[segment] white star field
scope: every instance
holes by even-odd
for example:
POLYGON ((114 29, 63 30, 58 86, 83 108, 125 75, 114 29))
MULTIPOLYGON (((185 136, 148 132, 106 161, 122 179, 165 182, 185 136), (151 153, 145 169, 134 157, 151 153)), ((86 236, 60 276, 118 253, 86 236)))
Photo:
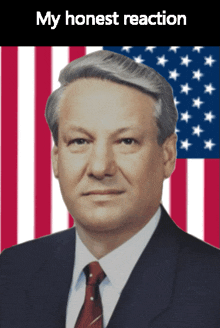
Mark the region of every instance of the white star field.
POLYGON ((178 136, 179 148, 187 152, 194 147, 194 143, 198 149, 198 139, 204 151, 211 152, 219 141, 212 136, 212 125, 216 118, 216 110, 210 106, 213 101, 213 97, 217 91, 218 86, 211 77, 216 73, 218 61, 218 57, 211 53, 207 55, 206 47, 200 46, 188 47, 172 46, 168 47, 150 46, 146 46, 139 54, 132 57, 132 49, 139 47, 126 46, 121 48, 121 52, 128 53, 131 58, 138 63, 143 63, 152 67, 168 80, 172 87, 175 86, 174 95, 174 102, 178 111, 179 118, 176 130, 178 136), (152 59, 154 55, 154 67, 148 63, 148 59, 152 59), (164 71, 167 76, 162 75, 164 71), (189 126, 192 131, 189 133, 189 126), (187 54, 185 50, 187 47, 187 54), (161 74, 159 70, 163 72, 161 74), (187 129, 187 132, 183 131, 187 129))

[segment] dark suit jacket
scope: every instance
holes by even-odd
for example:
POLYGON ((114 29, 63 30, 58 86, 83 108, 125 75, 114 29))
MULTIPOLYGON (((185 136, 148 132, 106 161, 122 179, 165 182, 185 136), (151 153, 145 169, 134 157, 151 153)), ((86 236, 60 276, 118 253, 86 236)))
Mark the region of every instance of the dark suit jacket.
MULTIPOLYGON (((220 251, 181 231, 162 208, 162 216, 159 224, 147 247, 143 252, 128 281, 124 288, 118 303, 108 325, 108 328, 177 328, 181 327, 190 328, 220 328, 220 251)), ((16 246, 4 251, 0 258, 0 328, 64 328, 67 300, 73 271, 75 244, 75 228, 71 229, 16 246)))

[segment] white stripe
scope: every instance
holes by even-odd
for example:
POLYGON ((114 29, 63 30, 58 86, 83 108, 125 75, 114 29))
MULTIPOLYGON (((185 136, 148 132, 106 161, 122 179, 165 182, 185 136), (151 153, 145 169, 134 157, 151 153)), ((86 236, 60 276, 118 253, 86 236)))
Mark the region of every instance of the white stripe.
POLYGON ((100 315, 92 321, 89 325, 90 326, 91 326, 98 320, 102 317, 102 314, 100 315))
POLYGON ((18 244, 34 238, 34 47, 19 47, 18 50, 18 219, 17 232, 18 244))
POLYGON ((204 159, 187 159, 187 198, 188 196, 187 205, 187 232, 204 241, 204 205, 203 207, 204 201, 204 159))
POLYGON ((103 48, 104 47, 96 46, 87 46, 86 49, 86 54, 93 53, 91 52, 102 50, 103 48))
POLYGON ((170 178, 165 180, 164 179, 163 185, 162 202, 162 203, 164 207, 170 216, 170 178))
MULTIPOLYGON (((64 202, 62 198, 59 186, 58 180, 54 176, 52 170, 52 224, 51 229, 52 233, 54 233, 68 228, 68 213, 64 202)), ((67 65, 69 56, 68 55, 69 51, 68 47, 52 47, 52 90, 54 90, 60 86, 60 84, 58 81, 60 70, 64 68, 67 65)))

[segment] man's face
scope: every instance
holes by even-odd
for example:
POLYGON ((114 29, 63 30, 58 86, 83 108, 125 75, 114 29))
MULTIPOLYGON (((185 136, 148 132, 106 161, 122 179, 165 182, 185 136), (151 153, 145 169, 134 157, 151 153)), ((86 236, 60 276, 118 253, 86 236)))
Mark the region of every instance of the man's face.
MULTIPOLYGON (((168 158, 172 156, 165 146, 159 146, 157 142, 158 131, 154 115, 154 100, 150 97, 133 88, 107 81, 91 78, 77 80, 68 86, 62 98, 60 106, 58 147, 54 147, 52 154, 54 172, 59 181, 63 198, 70 213, 74 218, 76 226, 93 231, 110 231, 131 229, 135 227, 140 228, 152 217, 160 203, 163 179, 171 174, 173 167, 167 167, 168 158)), ((175 148, 174 141, 172 144, 173 152, 174 157, 175 148)))

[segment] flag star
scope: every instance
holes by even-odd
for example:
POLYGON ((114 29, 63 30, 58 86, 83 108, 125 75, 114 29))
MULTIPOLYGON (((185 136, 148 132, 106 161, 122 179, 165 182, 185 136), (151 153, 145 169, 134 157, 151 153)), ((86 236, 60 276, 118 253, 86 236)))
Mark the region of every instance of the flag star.
POLYGON ((185 122, 188 123, 188 121, 192 116, 188 114, 188 111, 184 112, 186 113, 181 113, 181 117, 182 115, 181 120, 187 121, 185 122))
POLYGON ((141 55, 140 55, 137 57, 133 56, 134 60, 136 63, 140 63, 144 62, 144 59, 141 58, 141 55))
POLYGON ((122 49, 122 51, 125 51, 129 53, 131 48, 134 48, 131 46, 123 46, 122 49))
POLYGON ((213 93, 211 92, 217 89, 213 88, 212 84, 211 83, 208 85, 204 85, 205 89, 204 93, 209 93, 210 95, 213 93))
POLYGON ((178 48, 181 48, 178 46, 171 46, 169 49, 169 51, 172 51, 176 53, 178 48))
POLYGON ((205 47, 201 46, 194 46, 192 51, 198 51, 196 52, 200 53, 200 50, 205 47))
POLYGON ((175 133, 181 132, 180 131, 176 126, 175 131, 175 133))
POLYGON ((162 65, 164 67, 167 61, 168 61, 165 57, 165 55, 161 56, 163 57, 157 57, 158 60, 157 65, 162 65))
POLYGON ((188 83, 184 84, 186 85, 181 85, 182 90, 181 91, 182 94, 183 92, 187 94, 185 95, 188 95, 188 92, 193 89, 189 87, 188 83))
POLYGON ((192 135, 193 133, 193 135, 196 134, 198 136, 200 136, 200 133, 205 131, 201 129, 200 130, 200 125, 196 126, 198 127, 192 127, 193 131, 192 135))
POLYGON ((176 82, 177 77, 181 75, 176 71, 176 69, 173 71, 169 71, 170 76, 168 77, 174 79, 176 82))
POLYGON ((152 54, 153 52, 156 47, 157 46, 147 46, 145 49, 145 51, 150 51, 152 54))
POLYGON ((209 141, 204 140, 205 145, 204 148, 205 149, 213 150, 212 149, 212 148, 215 144, 216 143, 212 143, 212 139, 209 139, 209 141))
POLYGON ((179 103, 180 104, 181 103, 177 100, 176 96, 174 99, 174 103, 176 107, 179 103))
POLYGON ((193 104, 192 107, 195 107, 200 108, 201 104, 205 103, 202 101, 200 101, 200 97, 196 98, 198 99, 191 99, 193 100, 193 104))
POLYGON ((182 145, 181 146, 180 148, 182 149, 186 149, 188 151, 189 146, 193 145, 187 141, 189 140, 187 139, 184 141, 180 141, 182 145))
POLYGON ((206 122, 206 120, 210 122, 210 123, 213 121, 211 120, 215 118, 215 116, 214 114, 213 116, 211 111, 208 113, 204 113, 205 117, 204 119, 206 122))
POLYGON ((208 66, 212 67, 212 65, 216 60, 213 59, 211 55, 208 57, 204 57, 205 61, 204 65, 210 65, 208 66))
POLYGON ((192 78, 193 79, 198 79, 196 80, 200 81, 200 79, 204 74, 201 73, 199 69, 197 71, 193 71, 193 75, 194 74, 192 78))
POLYGON ((188 67, 189 63, 193 60, 189 59, 188 55, 184 56, 186 57, 181 57, 182 63, 181 61, 181 65, 186 65, 184 66, 188 67))

